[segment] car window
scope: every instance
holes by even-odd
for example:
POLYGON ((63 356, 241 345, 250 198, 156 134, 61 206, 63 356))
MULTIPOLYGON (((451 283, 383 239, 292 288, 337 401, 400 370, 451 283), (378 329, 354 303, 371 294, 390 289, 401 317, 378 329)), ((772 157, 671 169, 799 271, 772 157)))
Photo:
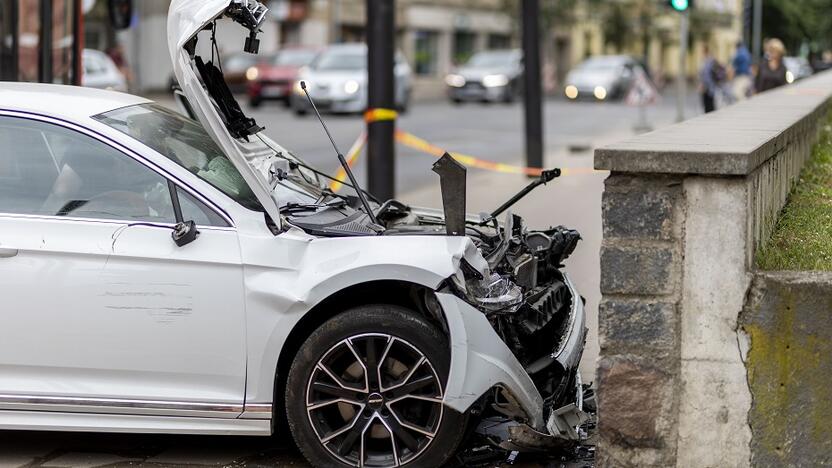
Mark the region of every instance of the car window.
POLYGON ((213 210, 197 199, 177 186, 177 194, 182 212, 183 220, 193 220, 197 225, 204 226, 214 226, 227 227, 228 223, 213 210))
POLYGON ((256 211, 265 211, 239 172, 210 136, 198 122, 187 118, 176 112, 157 105, 150 104, 131 106, 108 112, 94 118, 128 135, 187 169, 224 193, 246 208, 256 211))
POLYGON ((316 59, 312 66, 315 70, 330 71, 356 71, 366 69, 367 65, 367 57, 366 53, 358 51, 330 51, 322 54, 316 59))
POLYGON ((313 50, 284 50, 277 54, 273 62, 277 66, 296 66, 298 67, 308 65, 315 57, 317 53, 313 50))
POLYGON ((165 178, 121 152, 88 136, 60 126, 21 118, 0 116, 0 212, 10 213, 174 223, 175 222, 170 194, 165 178))

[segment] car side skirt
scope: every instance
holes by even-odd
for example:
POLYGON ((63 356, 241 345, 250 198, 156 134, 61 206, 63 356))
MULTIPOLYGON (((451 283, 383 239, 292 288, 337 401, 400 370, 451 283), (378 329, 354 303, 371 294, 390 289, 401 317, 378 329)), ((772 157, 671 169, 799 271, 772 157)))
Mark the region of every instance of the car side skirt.
POLYGON ((264 436, 271 436, 271 421, 258 419, 230 419, 216 418, 105 414, 35 411, 0 411, 0 429, 5 430, 94 432, 129 433, 168 434, 219 435, 264 436))

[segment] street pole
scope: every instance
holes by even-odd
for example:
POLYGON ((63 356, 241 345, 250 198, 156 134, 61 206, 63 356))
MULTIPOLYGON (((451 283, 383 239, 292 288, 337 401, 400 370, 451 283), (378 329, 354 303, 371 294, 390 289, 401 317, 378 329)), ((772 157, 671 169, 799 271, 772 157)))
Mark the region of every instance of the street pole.
POLYGON ((753 63, 759 63, 762 55, 762 0, 754 0, 753 15, 753 33, 752 44, 753 63))
POLYGON ((686 11, 680 13, 680 46, 679 69, 677 80, 677 114, 676 121, 679 122, 685 120, 685 111, 687 88, 687 63, 689 27, 689 13, 687 9, 686 11))
POLYGON ((382 201, 395 197, 395 159, 394 134, 396 125, 394 60, 395 0, 366 0, 368 60, 368 109, 366 114, 368 142, 367 146, 368 156, 368 191, 382 201))
POLYGON ((39 66, 38 81, 41 83, 51 83, 54 81, 53 68, 53 19, 53 7, 52 0, 40 0, 39 11, 41 22, 39 41, 39 66))
POLYGON ((522 0, 522 41, 524 61, 524 94, 525 116, 526 154, 526 166, 534 168, 543 168, 543 128, 541 66, 540 61, 539 0, 522 0))

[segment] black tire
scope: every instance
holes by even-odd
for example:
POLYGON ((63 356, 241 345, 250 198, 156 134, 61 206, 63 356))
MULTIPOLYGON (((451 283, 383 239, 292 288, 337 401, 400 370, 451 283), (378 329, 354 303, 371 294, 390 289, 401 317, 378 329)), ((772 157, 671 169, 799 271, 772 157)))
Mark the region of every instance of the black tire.
POLYGON ((262 99, 261 98, 253 97, 254 98, 250 98, 249 103, 250 107, 253 108, 258 108, 260 107, 262 103, 262 99))
POLYGON ((394 466, 397 459, 407 467, 440 467, 452 457, 464 437, 468 416, 451 410, 440 403, 447 381, 450 363, 448 338, 419 314, 397 306, 383 305, 366 305, 341 313, 320 326, 298 350, 288 375, 285 396, 285 405, 289 427, 300 450, 311 464, 317 467, 340 467, 357 466, 364 446, 368 447, 365 466, 394 466), (331 403, 333 393, 328 389, 353 391, 354 400, 365 404, 331 403), (404 425, 417 426, 433 434, 431 438, 404 425), (377 377, 363 369, 374 367, 370 363, 376 363, 377 377), (427 414, 427 423, 413 421, 427 414), (352 364, 341 374, 339 368, 348 364, 352 364), (352 390, 355 385, 362 386, 367 390, 352 390), (393 371, 398 365, 400 374, 394 377, 393 371), (334 454, 342 446, 347 453, 334 454), (323 441, 337 432, 327 443, 323 441), (416 362, 408 367, 405 362, 416 362), (373 382, 376 377, 381 385, 373 382), (417 391, 415 384, 422 385, 417 391))
POLYGON ((293 110, 295 115, 298 116, 305 116, 307 113, 307 109, 302 107, 295 107, 293 110))

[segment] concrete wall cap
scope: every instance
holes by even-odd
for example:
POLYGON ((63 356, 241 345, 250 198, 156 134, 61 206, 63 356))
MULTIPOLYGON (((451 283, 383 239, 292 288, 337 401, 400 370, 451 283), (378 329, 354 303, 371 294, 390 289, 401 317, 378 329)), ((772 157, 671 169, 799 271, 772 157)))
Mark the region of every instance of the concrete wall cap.
POLYGON ((743 176, 749 174, 766 161, 780 152, 796 134, 810 127, 807 123, 825 112, 832 97, 832 71, 827 71, 795 83, 759 95, 734 105, 595 150, 595 169, 619 172, 743 176))

